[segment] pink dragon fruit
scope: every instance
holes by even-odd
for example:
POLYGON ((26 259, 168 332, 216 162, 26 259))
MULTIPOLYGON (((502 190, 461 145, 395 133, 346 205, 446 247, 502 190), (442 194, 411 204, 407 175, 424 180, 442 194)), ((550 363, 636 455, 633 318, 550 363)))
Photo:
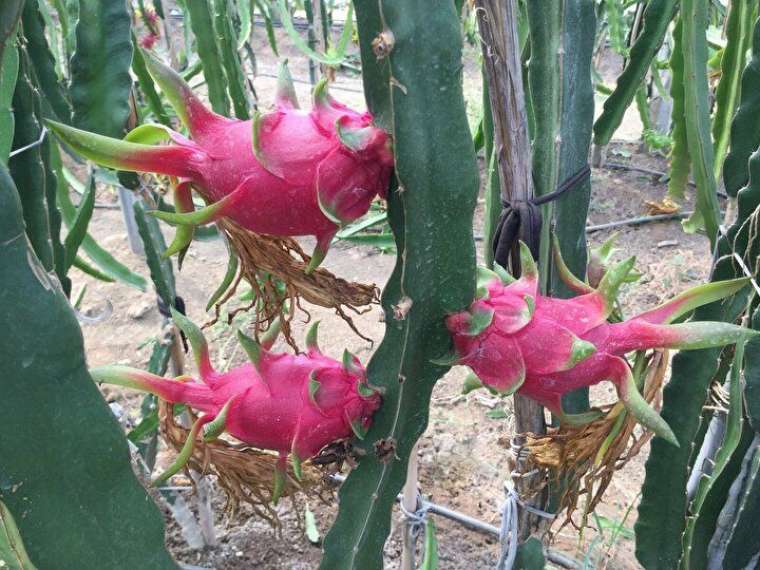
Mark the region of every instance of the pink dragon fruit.
POLYGON ((567 424, 585 423, 599 416, 599 411, 573 415, 562 413, 561 397, 567 392, 607 380, 613 382, 624 405, 640 423, 673 444, 679 445, 667 423, 648 405, 638 390, 625 355, 633 351, 655 348, 696 349, 726 345, 745 339, 756 332, 732 324, 716 322, 692 322, 668 324, 701 305, 722 299, 738 291, 749 282, 746 278, 707 284, 690 289, 660 306, 620 323, 607 323, 619 288, 633 269, 634 257, 624 261, 607 270, 595 290, 571 275, 561 261, 556 265, 569 287, 584 294, 571 299, 550 298, 539 294, 537 268, 528 248, 521 243, 522 276, 516 281, 504 272, 481 271, 477 297, 468 310, 447 316, 446 324, 453 337, 454 353, 439 362, 469 365, 482 384, 501 394, 518 392, 539 402, 567 424))
MULTIPOLYGON (((161 125, 141 125, 121 141, 83 131, 52 121, 47 122, 60 138, 79 153, 101 165, 122 170, 158 173, 179 178, 174 194, 178 213, 152 212, 155 216, 172 223, 198 225, 226 217, 254 232, 278 236, 316 236, 317 244, 306 272, 311 271, 321 263, 340 225, 353 221, 365 214, 375 196, 384 197, 394 163, 390 140, 385 131, 373 126, 370 113, 358 113, 337 102, 329 95, 325 79, 315 87, 311 112, 300 111, 291 78, 285 65, 281 65, 274 111, 264 114, 256 113, 253 120, 244 121, 225 118, 207 109, 178 74, 146 52, 146 66, 189 131, 192 140, 161 125), (192 211, 191 187, 197 190, 209 206, 196 212, 192 211), (157 146, 153 143, 169 139, 171 144, 157 146)), ((169 247, 168 254, 184 250, 193 233, 183 232, 169 247)))
POLYGON ((304 354, 274 353, 269 350, 277 334, 277 329, 259 344, 239 331, 238 337, 251 362, 222 373, 215 371, 210 362, 207 342, 198 327, 185 317, 173 311, 174 320, 190 341, 202 383, 185 376, 170 380, 139 370, 122 366, 108 366, 91 369, 90 373, 96 381, 120 385, 152 393, 171 403, 183 403, 204 414, 194 423, 187 441, 177 460, 157 481, 163 481, 178 471, 191 455, 196 437, 202 429, 204 440, 213 439, 226 432, 243 442, 257 448, 277 451, 280 456, 275 473, 274 502, 279 498, 285 479, 286 459, 290 455, 296 476, 300 478, 302 461, 313 457, 329 443, 355 435, 363 438, 381 401, 380 391, 367 383, 365 370, 357 358, 346 351, 341 363, 322 354, 317 343, 317 322, 312 326, 307 337, 308 351, 304 354))
POLYGON ((140 38, 139 42, 141 47, 147 50, 152 49, 155 45, 159 38, 157 34, 153 32, 148 32, 140 38))

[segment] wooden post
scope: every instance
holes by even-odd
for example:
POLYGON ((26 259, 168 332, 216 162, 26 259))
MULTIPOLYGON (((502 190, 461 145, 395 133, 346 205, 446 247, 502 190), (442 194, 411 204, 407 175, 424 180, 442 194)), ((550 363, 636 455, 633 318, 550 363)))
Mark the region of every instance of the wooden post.
MULTIPOLYGON (((517 8, 514 0, 476 0, 476 6, 494 127, 494 146, 497 151, 497 166, 500 178, 502 197, 507 200, 527 200, 535 196, 532 181, 531 151, 527 125, 525 98, 517 25, 517 8)), ((518 433, 545 433, 545 424, 543 408, 532 400, 515 393, 514 400, 515 428, 518 433)), ((523 509, 519 510, 519 533, 522 541, 542 526, 542 520, 523 509)), ((515 487, 518 493, 535 487, 534 477, 524 477, 520 471, 525 462, 517 461, 515 487)), ((533 506, 543 509, 547 500, 544 492, 528 501, 533 506)))
MULTIPOLYGON (((419 441, 414 446, 410 455, 407 472, 406 481, 402 491, 402 499, 401 504, 407 512, 415 512, 418 507, 417 501, 418 495, 418 449, 419 441)), ((405 517, 403 532, 403 544, 402 553, 401 570, 414 570, 416 565, 415 557, 416 551, 415 536, 413 536, 413 522, 405 517)))

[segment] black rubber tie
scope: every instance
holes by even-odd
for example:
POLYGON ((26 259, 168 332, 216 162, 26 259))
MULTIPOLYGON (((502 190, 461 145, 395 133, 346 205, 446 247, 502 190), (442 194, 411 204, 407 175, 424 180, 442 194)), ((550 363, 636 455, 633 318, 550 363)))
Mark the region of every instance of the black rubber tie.
POLYGON ((502 210, 494 236, 493 247, 495 261, 504 268, 509 268, 509 259, 513 260, 512 267, 513 271, 519 268, 518 242, 523 241, 529 248, 535 260, 539 255, 541 229, 543 222, 540 206, 555 200, 573 189, 582 185, 590 177, 591 171, 588 163, 570 177, 563 181, 555 191, 527 200, 502 200, 502 210))

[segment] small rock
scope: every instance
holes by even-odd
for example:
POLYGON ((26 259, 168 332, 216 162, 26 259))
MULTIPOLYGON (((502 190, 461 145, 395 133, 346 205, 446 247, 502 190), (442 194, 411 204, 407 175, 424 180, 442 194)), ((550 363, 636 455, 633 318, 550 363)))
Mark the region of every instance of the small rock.
POLYGON ((127 238, 127 234, 122 232, 117 232, 106 237, 101 240, 101 244, 107 249, 110 247, 114 247, 126 242, 127 238))
POLYGON ((149 301, 145 300, 134 303, 128 308, 127 313, 128 317, 134 320, 138 320, 144 317, 153 307, 153 303, 149 301))
POLYGON ((453 453, 455 446, 455 441, 451 438, 446 438, 440 443, 439 453, 445 454, 449 454, 453 453))
POLYGON ((117 420, 121 420, 123 416, 124 412, 124 408, 117 402, 110 402, 109 406, 113 414, 117 419, 117 420))

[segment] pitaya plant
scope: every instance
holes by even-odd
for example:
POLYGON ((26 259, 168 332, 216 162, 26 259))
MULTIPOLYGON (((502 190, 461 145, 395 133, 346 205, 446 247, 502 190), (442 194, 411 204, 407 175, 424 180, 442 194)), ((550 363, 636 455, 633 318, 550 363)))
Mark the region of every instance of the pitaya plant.
MULTIPOLYGON (((192 140, 162 125, 142 125, 127 135, 123 141, 83 131, 52 121, 48 123, 57 135, 77 152, 101 165, 121 170, 156 173, 177 177, 179 181, 175 188, 175 205, 178 213, 154 212, 155 216, 175 224, 195 226, 226 217, 254 232, 278 236, 316 236, 317 244, 306 271, 310 272, 322 262, 340 225, 353 221, 365 214, 375 196, 384 197, 393 165, 393 157, 390 140, 386 132, 374 126, 372 114, 356 112, 334 100, 329 94, 326 79, 314 88, 312 111, 300 111, 291 77, 285 64, 281 65, 274 111, 263 114, 256 112, 252 120, 244 121, 227 118, 209 111, 176 72, 146 52, 146 66, 189 131, 192 140), (208 204, 206 208, 193 212, 191 189, 196 189, 208 204), (172 143, 159 146, 148 144, 167 139, 172 143)), ((166 253, 170 254, 187 248, 193 232, 179 232, 166 253)))
POLYGON ((276 325, 259 343, 239 331, 238 337, 251 362, 222 373, 215 371, 211 365, 207 343, 200 329, 184 316, 172 310, 173 319, 190 341, 202 383, 183 375, 171 381, 134 368, 122 366, 105 366, 92 369, 90 373, 97 382, 110 383, 152 393, 170 403, 182 403, 203 414, 193 425, 187 440, 176 461, 156 481, 163 481, 178 471, 191 456, 196 438, 202 430, 203 440, 212 440, 224 432, 253 447, 279 452, 279 460, 276 466, 273 501, 277 502, 285 484, 286 462, 290 455, 296 477, 301 477, 301 462, 313 457, 328 444, 354 435, 363 438, 381 401, 380 390, 367 384, 365 369, 357 358, 346 350, 341 363, 323 355, 317 343, 318 322, 313 324, 307 336, 307 350, 305 354, 274 353, 269 350, 277 335, 276 325))
MULTIPOLYGON (((599 284, 604 275, 610 269, 612 256, 617 250, 615 243, 619 234, 615 232, 599 246, 589 249, 588 254, 588 261, 586 271, 586 281, 591 287, 596 288, 599 284)), ((624 283, 631 283, 635 282, 641 278, 641 274, 634 269, 632 269, 625 278, 624 283)), ((559 251, 555 238, 555 252, 559 251)), ((578 293, 586 293, 582 288, 578 293)))
POLYGON ((670 324, 697 307, 727 297, 748 284, 748 279, 737 279, 707 284, 687 290, 668 302, 620 323, 608 322, 620 286, 631 273, 635 258, 624 260, 607 270, 595 290, 565 271, 560 274, 571 289, 585 293, 572 299, 551 298, 540 294, 537 267, 527 246, 521 242, 522 276, 516 281, 505 272, 482 271, 476 299, 467 310, 449 316, 445 322, 453 337, 454 354, 446 361, 469 366, 483 385, 503 395, 518 392, 539 402, 565 423, 578 424, 593 420, 601 414, 597 411, 578 414, 564 414, 561 403, 563 394, 607 380, 613 383, 623 404, 641 424, 675 445, 677 441, 669 426, 647 403, 637 389, 629 364, 624 358, 627 353, 653 348, 697 349, 727 345, 754 335, 755 331, 731 324, 718 322, 692 322, 670 324))

